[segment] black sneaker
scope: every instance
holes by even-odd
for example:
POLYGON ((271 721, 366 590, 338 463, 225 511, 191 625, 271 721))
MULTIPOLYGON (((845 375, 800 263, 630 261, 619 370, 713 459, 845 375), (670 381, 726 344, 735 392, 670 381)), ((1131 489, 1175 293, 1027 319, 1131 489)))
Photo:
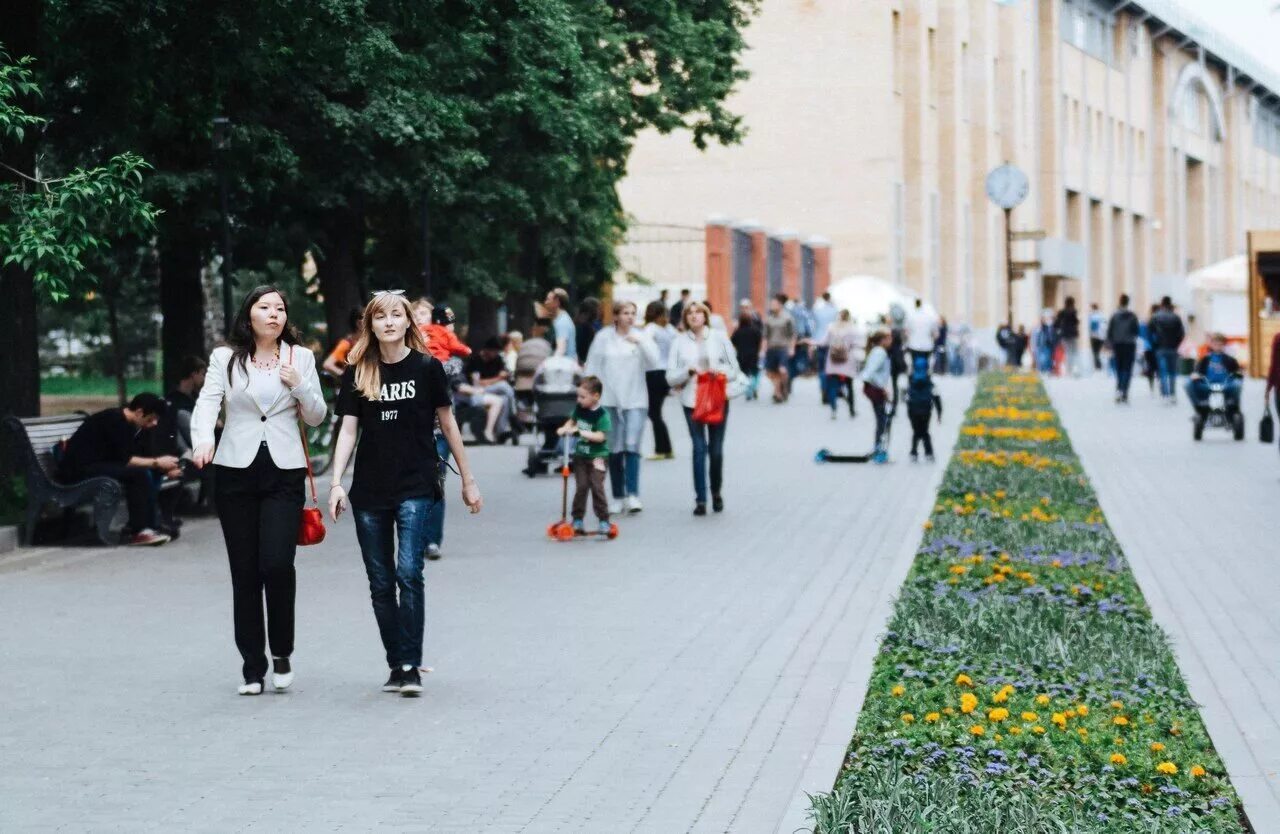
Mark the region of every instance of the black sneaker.
POLYGON ((400 694, 404 697, 416 697, 420 696, 423 690, 419 671, 416 667, 409 670, 401 672, 401 681, 400 694))
POLYGON ((382 687, 382 692, 401 692, 404 681, 404 672, 398 668, 391 670, 387 680, 382 687))
POLYGON ((712 510, 717 513, 724 511, 724 502, 721 496, 717 495, 713 495, 712 500, 712 510))
POLYGON ((707 509, 705 503, 696 503, 693 512, 693 516, 705 516, 707 513, 707 509))

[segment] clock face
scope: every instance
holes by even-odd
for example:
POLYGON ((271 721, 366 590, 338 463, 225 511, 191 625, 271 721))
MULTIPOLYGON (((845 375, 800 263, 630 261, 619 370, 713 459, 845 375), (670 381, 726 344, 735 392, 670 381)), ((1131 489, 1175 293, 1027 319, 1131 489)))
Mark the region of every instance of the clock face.
POLYGON ((1025 199, 1029 190, 1029 182, 1025 174, 1016 166, 1007 163, 992 170, 986 178, 986 190, 989 197, 1000 208, 1008 210, 1017 206, 1025 199))

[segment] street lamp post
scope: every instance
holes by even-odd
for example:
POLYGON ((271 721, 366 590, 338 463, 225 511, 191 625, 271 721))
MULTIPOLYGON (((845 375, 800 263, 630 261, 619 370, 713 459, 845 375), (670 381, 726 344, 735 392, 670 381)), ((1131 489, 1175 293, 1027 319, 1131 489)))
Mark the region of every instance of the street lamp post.
POLYGON ((224 320, 224 334, 229 335, 233 316, 233 258, 232 254, 227 152, 230 146, 231 121, 227 117, 219 116, 212 120, 212 141, 215 158, 219 193, 222 231, 221 262, 222 293, 224 320))

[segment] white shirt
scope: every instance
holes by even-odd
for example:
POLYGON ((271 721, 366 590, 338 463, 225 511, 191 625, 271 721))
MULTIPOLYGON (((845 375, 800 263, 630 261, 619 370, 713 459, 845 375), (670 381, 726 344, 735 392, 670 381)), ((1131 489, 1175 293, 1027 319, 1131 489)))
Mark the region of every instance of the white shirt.
POLYGON ((650 366, 647 370, 666 370, 668 359, 673 339, 677 335, 677 331, 670 325, 661 326, 654 322, 650 322, 644 326, 644 332, 652 339, 658 349, 659 359, 654 365, 650 366))
POLYGON ((905 324, 907 349, 918 351, 930 351, 934 349, 935 336, 940 325, 939 316, 922 308, 915 308, 907 315, 905 324))
POLYGON ((613 326, 602 328, 592 341, 585 366, 585 374, 597 376, 603 384, 601 406, 625 409, 648 409, 648 393, 644 372, 659 362, 659 351, 651 338, 640 328, 632 327, 628 334, 637 336, 635 343, 630 341, 613 326))
POLYGON ((274 464, 281 469, 299 469, 307 466, 298 423, 299 414, 308 425, 318 426, 327 415, 314 355, 306 348, 282 345, 281 362, 296 366, 302 381, 291 391, 281 383, 278 370, 263 373, 247 362, 248 375, 237 366, 230 374, 228 367, 232 354, 231 347, 222 346, 214 349, 209 359, 207 375, 192 416, 191 426, 193 445, 197 447, 214 444, 214 428, 225 401, 226 422, 212 462, 232 468, 246 468, 251 464, 265 441, 274 464), (266 380, 274 384, 274 394, 267 388, 266 380), (258 393, 262 398, 272 400, 265 408, 258 393))

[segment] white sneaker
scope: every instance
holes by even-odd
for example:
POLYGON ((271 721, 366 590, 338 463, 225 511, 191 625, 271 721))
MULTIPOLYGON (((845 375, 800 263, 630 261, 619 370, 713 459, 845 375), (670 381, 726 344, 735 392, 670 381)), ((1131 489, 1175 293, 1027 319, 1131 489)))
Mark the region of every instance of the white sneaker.
POLYGON ((288 658, 275 658, 273 661, 273 667, 272 682, 275 689, 282 691, 288 689, 294 679, 294 673, 288 658))
POLYGON ((641 502, 637 495, 627 496, 624 502, 624 508, 627 513, 637 513, 642 511, 643 507, 641 502))
POLYGON ((238 689, 238 694, 244 696, 256 696, 261 694, 263 690, 263 683, 255 680, 254 682, 241 684, 238 689))
POLYGON ((609 513, 611 517, 622 514, 623 510, 623 502, 619 500, 613 499, 608 502, 609 513))

